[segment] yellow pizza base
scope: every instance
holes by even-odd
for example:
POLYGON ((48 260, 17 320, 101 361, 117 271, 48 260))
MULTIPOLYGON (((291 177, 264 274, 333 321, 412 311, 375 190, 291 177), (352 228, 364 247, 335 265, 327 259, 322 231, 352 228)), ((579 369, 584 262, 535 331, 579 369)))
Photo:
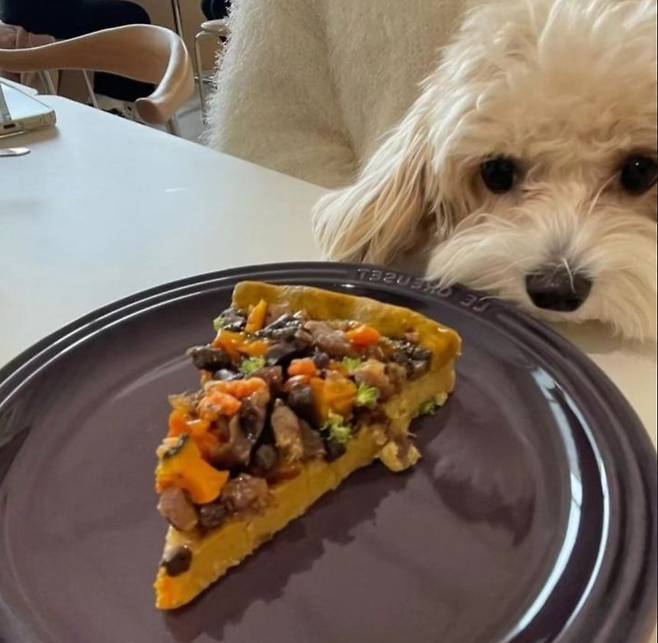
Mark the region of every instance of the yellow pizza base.
MULTIPOLYGON (((188 572, 171 578, 161 567, 155 583, 156 607, 162 610, 171 610, 190 602, 205 589, 282 529, 291 521, 305 513, 321 496, 335 488, 354 471, 371 463, 376 459, 382 447, 380 434, 364 429, 347 446, 347 453, 334 462, 316 461, 309 462, 300 475, 295 478, 272 487, 273 501, 264 514, 244 519, 235 519, 203 537, 169 528, 164 551, 186 544, 193 552, 192 563, 188 572)), ((454 386, 454 371, 452 361, 439 371, 430 373, 411 383, 405 389, 404 394, 391 399, 384 407, 396 431, 405 433, 419 406, 439 392, 451 393, 454 386)))
MULTIPOLYGON (((156 605, 161 610, 175 609, 189 602, 293 520, 303 514, 324 494, 334 489, 354 471, 371 463, 379 456, 388 438, 381 432, 364 428, 348 443, 346 453, 334 462, 314 461, 307 463, 298 477, 271 487, 273 501, 261 515, 231 519, 223 526, 202 536, 195 532, 182 532, 170 527, 165 540, 165 552, 182 545, 188 546, 193 553, 189 571, 172 578, 160 567, 155 583, 156 605)), ((303 286, 279 286, 258 282, 242 282, 234 288, 233 305, 245 311, 263 299, 270 304, 288 304, 292 310, 305 309, 313 320, 349 319, 366 323, 388 337, 403 337, 407 331, 418 333, 420 344, 433 352, 430 372, 417 380, 407 383, 402 392, 387 402, 383 407, 390 421, 389 431, 405 436, 421 404, 439 395, 453 392, 455 381, 454 364, 461 351, 461 339, 454 331, 413 311, 372 300, 303 286)))

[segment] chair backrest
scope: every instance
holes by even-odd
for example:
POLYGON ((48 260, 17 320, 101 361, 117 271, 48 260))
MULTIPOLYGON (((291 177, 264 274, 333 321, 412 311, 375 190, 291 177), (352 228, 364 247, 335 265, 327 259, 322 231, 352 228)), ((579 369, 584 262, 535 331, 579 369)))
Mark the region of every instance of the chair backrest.
POLYGON ((26 72, 48 70, 90 70, 111 73, 144 82, 155 84, 156 88, 150 96, 136 100, 135 104, 138 115, 147 123, 160 124, 167 122, 192 94, 194 90, 194 79, 190 57, 182 39, 169 29, 150 25, 129 25, 95 32, 72 39, 29 49, 0 50, 0 68, 14 72, 26 72))

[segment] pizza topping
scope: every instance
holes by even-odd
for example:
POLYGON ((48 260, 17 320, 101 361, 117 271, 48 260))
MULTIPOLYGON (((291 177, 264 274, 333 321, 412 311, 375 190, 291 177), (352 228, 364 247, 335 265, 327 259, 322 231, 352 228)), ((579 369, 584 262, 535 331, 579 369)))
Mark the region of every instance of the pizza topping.
POLYGON ((315 422, 316 414, 313 390, 308 382, 311 380, 301 379, 294 384, 288 387, 287 402, 288 406, 297 414, 297 416, 310 423, 315 422))
POLYGON ((246 322, 245 329, 247 333, 253 334, 262 329, 265 323, 268 305, 266 301, 262 300, 250 311, 246 322))
POLYGON ((268 391, 264 390, 255 393, 244 399, 240 412, 240 423, 242 431, 247 438, 254 444, 258 441, 265 427, 267 419, 267 408, 270 397, 268 391))
POLYGON ((240 366, 240 373, 246 376, 251 376, 255 373, 262 369, 266 366, 265 358, 261 357, 252 357, 243 360, 240 366))
POLYGON ((318 375, 318 369, 313 358, 305 358, 303 359, 296 359, 292 361, 288 368, 288 376, 304 375, 311 377, 318 375))
POLYGON ((183 531, 188 531, 194 528, 197 524, 197 514, 194 506, 189 500, 186 494, 182 489, 175 487, 171 487, 164 490, 160 496, 158 506, 158 510, 163 517, 173 526, 177 529, 183 531))
POLYGON ((214 348, 210 346, 202 346, 190 348, 187 353, 191 358, 195 366, 201 370, 206 370, 213 373, 221 369, 226 369, 231 367, 231 359, 227 352, 219 348, 214 348))
POLYGON ((201 505, 198 509, 198 523, 201 528, 208 530, 216 528, 222 525, 225 521, 228 515, 228 512, 225 506, 221 502, 217 501, 205 505, 201 505))
POLYGON ((183 435, 172 447, 167 449, 161 456, 156 472, 156 490, 159 494, 171 487, 177 487, 187 492, 192 501, 201 504, 211 502, 217 498, 228 481, 229 473, 225 471, 218 471, 202 457, 201 452, 194 441, 189 435, 183 435))
POLYGON ((269 501, 269 492, 267 483, 264 479, 246 474, 240 474, 239 476, 228 483, 222 493, 222 502, 229 512, 241 512, 246 510, 258 512, 266 507, 269 501))
POLYGON ((430 415, 434 414, 437 410, 445 404, 448 398, 447 394, 443 393, 442 394, 438 394, 431 399, 423 403, 420 407, 418 411, 418 415, 430 415))
POLYGON ((348 355, 352 352, 352 346, 345 333, 341 330, 335 329, 326 322, 318 321, 310 321, 305 324, 306 330, 309 331, 313 338, 315 344, 319 350, 334 358, 342 358, 348 355))
POLYGON ((232 307, 223 312, 222 314, 213 321, 213 326, 216 331, 227 330, 235 332, 240 332, 244 330, 247 321, 244 315, 232 307))
POLYGON ((227 422, 218 423, 220 441, 215 449, 211 453, 209 458, 213 465, 222 469, 233 469, 238 467, 245 466, 249 463, 253 442, 245 436, 241 426, 240 416, 236 415, 227 422))
POLYGON ((370 408, 375 408, 381 396, 381 390, 375 387, 361 383, 357 389, 356 404, 358 406, 370 408))
POLYGON ((296 462, 302 459, 304 454, 304 447, 302 439, 302 431, 299 418, 282 400, 277 400, 272 413, 271 420, 276 446, 284 461, 288 463, 296 462))
POLYGON ((321 430, 327 434, 326 440, 343 445, 347 443, 352 436, 352 428, 347 424, 342 416, 337 414, 331 413, 321 430))
POLYGON ((167 551, 160 565, 166 570, 168 575, 172 577, 178 576, 188 571, 191 565, 192 559, 192 552, 187 546, 179 546, 168 552, 167 551))
POLYGON ((313 429, 308 422, 300 419, 301 435, 303 447, 304 460, 311 460, 324 457, 326 451, 324 442, 319 432, 313 429))
POLYGON ((381 334, 375 329, 366 325, 360 325, 354 329, 347 331, 346 335, 348 340, 354 345, 358 347, 367 347, 377 345, 381 338, 381 334))
MULTIPOLYGON (((299 475, 306 461, 320 459, 330 462, 344 456, 351 440, 363 426, 381 433, 381 446, 387 445, 388 418, 382 405, 408 382, 430 370, 432 353, 420 345, 417 333, 409 332, 400 338, 383 336, 375 327, 350 320, 311 320, 304 311, 291 311, 286 305, 273 306, 261 301, 246 312, 230 308, 215 319, 216 337, 210 345, 191 348, 188 354, 201 373, 203 388, 197 393, 172 397, 168 436, 158 451, 159 462, 156 474, 156 488, 161 495, 159 508, 163 516, 179 531, 215 529, 237 514, 260 511, 271 501, 270 486, 299 475)), ((391 442, 381 457, 400 469, 416 458, 412 445, 391 442)), ((165 568, 179 569, 179 558, 165 568)))
POLYGON ((257 448, 254 458, 254 462, 257 468, 263 472, 267 472, 273 469, 277 463, 278 459, 277 451, 274 446, 268 444, 264 444, 257 448))
POLYGON ((386 365, 382 362, 372 359, 370 359, 353 371, 354 380, 360 385, 378 389, 383 399, 386 399, 392 395, 394 390, 390 380, 386 372, 386 365))

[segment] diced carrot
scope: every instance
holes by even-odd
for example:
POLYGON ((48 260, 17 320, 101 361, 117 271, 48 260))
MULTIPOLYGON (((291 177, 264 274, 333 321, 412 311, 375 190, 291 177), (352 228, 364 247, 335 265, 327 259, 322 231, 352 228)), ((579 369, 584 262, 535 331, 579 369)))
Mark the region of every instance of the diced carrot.
POLYGON ((269 349, 269 343, 265 340, 248 341, 245 334, 222 330, 218 334, 213 343, 213 347, 224 349, 231 359, 231 360, 237 363, 241 359, 241 355, 247 355, 251 357, 262 357, 266 355, 269 349))
POLYGON ((232 360, 237 362, 240 358, 239 346, 244 342, 244 336, 240 333, 225 330, 221 330, 212 344, 216 348, 222 348, 229 356, 232 360))
POLYGON ((329 418, 330 414, 337 414, 343 417, 349 417, 352 412, 356 398, 357 390, 356 386, 352 381, 338 373, 330 373, 325 380, 317 377, 311 379, 311 385, 316 413, 319 422, 323 423, 329 418))
POLYGON ((221 415, 231 417, 237 413, 241 407, 241 402, 233 396, 220 390, 213 389, 199 402, 199 414, 202 419, 211 420, 215 419, 221 415))
POLYGON ((346 335, 350 342, 354 345, 360 347, 367 347, 378 343, 381 338, 381 334, 373 327, 365 325, 361 325, 356 328, 347 332, 346 335))
POLYGON ((243 354, 247 355, 251 357, 264 357, 268 352, 270 347, 268 342, 264 340, 256 340, 256 341, 244 343, 239 347, 239 351, 243 354))
POLYGON ((218 444, 218 438, 210 432, 210 421, 203 419, 192 419, 185 413, 179 409, 175 409, 170 413, 169 420, 169 430, 167 436, 169 438, 175 438, 185 434, 190 435, 204 455, 208 455, 218 444))
POLYGON ((188 417, 186 413, 179 409, 173 409, 169 416, 169 430, 167 436, 170 437, 177 437, 188 432, 187 421, 188 417))
POLYGON ((156 491, 161 494, 166 488, 175 487, 183 489, 188 493, 193 502, 200 504, 206 504, 217 499, 229 478, 229 471, 218 471, 203 459, 201 451, 193 439, 183 438, 177 451, 171 455, 162 457, 156 470, 156 491))
POLYGON ((211 395, 218 393, 226 394, 239 400, 266 389, 267 385, 263 379, 256 377, 244 380, 222 381, 212 382, 208 387, 208 394, 211 395))
POLYGON ((267 312, 268 306, 267 302, 265 300, 261 299, 259 303, 249 313, 245 329, 247 333, 251 334, 255 333, 263 328, 267 312))
POLYGON ((312 358, 305 358, 303 359, 293 359, 288 369, 288 376, 305 375, 311 377, 317 376, 317 368, 312 358))
POLYGON ((190 435, 200 450, 204 458, 208 458, 215 448, 216 449, 219 445, 219 440, 217 436, 210 432, 210 422, 202 419, 188 421, 187 425, 190 435))
POLYGON ((347 369, 343 363, 333 359, 329 361, 328 370, 333 371, 346 376, 349 374, 347 369))

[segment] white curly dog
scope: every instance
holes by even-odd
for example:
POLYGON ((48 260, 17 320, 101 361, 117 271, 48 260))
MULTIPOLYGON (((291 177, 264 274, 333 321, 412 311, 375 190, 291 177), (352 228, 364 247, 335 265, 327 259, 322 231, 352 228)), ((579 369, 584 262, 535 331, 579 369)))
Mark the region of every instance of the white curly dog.
MULTIPOLYGON (((656 337, 656 235, 657 117, 656 0, 489 0, 467 12, 461 28, 441 51, 440 60, 404 117, 368 159, 350 184, 325 196, 312 215, 316 235, 325 254, 332 259, 392 264, 402 257, 428 253, 427 275, 447 285, 458 282, 516 302, 533 314, 550 321, 603 320, 627 338, 656 337)), ((342 157, 318 139, 315 155, 331 167, 333 183, 342 157)), ((285 162, 272 159, 271 166, 290 171, 285 162)), ((340 139, 346 128, 337 128, 332 140, 340 139)), ((345 176, 354 169, 345 157, 345 176)), ((358 91, 350 99, 358 102, 358 91)))

